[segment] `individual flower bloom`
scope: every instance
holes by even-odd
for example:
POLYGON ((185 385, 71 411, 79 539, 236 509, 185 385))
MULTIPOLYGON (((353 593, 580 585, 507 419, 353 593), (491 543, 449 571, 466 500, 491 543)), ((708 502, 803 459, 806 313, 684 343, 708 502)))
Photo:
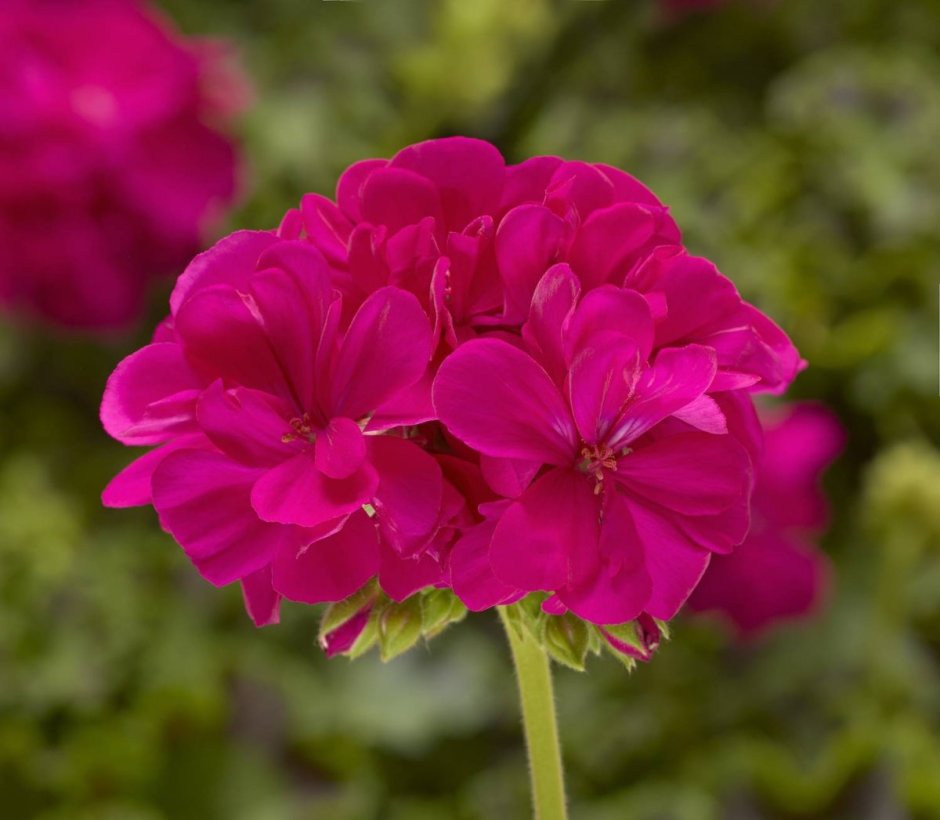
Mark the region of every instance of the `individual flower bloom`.
POLYGON ((72 327, 108 328, 126 325, 142 311, 147 287, 153 277, 174 272, 200 247, 202 236, 234 196, 236 181, 236 150, 224 131, 225 122, 245 100, 244 83, 230 65, 221 63, 222 49, 181 37, 161 16, 134 0, 90 0, 83 2, 48 0, 7 0, 0 22, 0 238, 5 251, 0 262, 0 300, 13 310, 72 327))
MULTIPOLYGON (((444 501, 442 472, 437 460, 391 430, 401 424, 420 424, 426 416, 385 415, 383 408, 421 379, 429 363, 431 329, 426 315, 413 295, 393 287, 380 288, 364 301, 346 326, 340 322, 341 300, 331 286, 329 270, 320 254, 307 244, 279 240, 274 234, 243 232, 228 238, 195 260, 171 296, 171 317, 158 330, 155 341, 123 360, 109 380, 100 412, 106 431, 127 445, 162 445, 116 476, 104 493, 106 505, 154 504, 162 522, 208 580, 221 585, 269 570, 268 584, 289 599, 338 600, 352 593, 380 569, 383 543, 416 545, 437 531, 444 501), (374 508, 375 522, 361 510, 366 504, 374 508)), ((265 575, 246 582, 259 613, 271 611, 265 575)))
POLYGON ((651 359, 654 325, 647 301, 638 293, 603 285, 581 296, 580 284, 568 265, 557 265, 545 273, 534 294, 529 320, 522 332, 524 349, 497 337, 467 341, 444 361, 434 383, 434 404, 441 421, 457 437, 490 459, 510 459, 511 470, 490 470, 501 487, 519 494, 481 509, 488 519, 468 532, 452 553, 454 589, 472 609, 503 602, 519 592, 551 591, 545 610, 556 614, 567 609, 596 624, 622 624, 644 613, 665 621, 674 616, 706 569, 711 552, 728 552, 746 535, 751 477, 750 457, 736 436, 730 435, 719 404, 705 395, 717 373, 715 351, 699 344, 663 348, 651 359), (482 595, 467 594, 467 577, 479 576, 482 595))
POLYGON ((768 414, 764 450, 756 473, 751 530, 745 542, 730 555, 716 556, 689 601, 692 610, 720 612, 743 638, 757 636, 781 621, 808 614, 817 607, 827 587, 830 571, 829 562, 815 544, 814 536, 825 528, 829 509, 819 482, 824 469, 836 458, 844 445, 844 431, 833 413, 820 405, 800 402, 781 413, 768 414))
POLYGON ((642 292, 654 307, 656 319, 654 348, 694 342, 712 347, 718 356, 719 377, 711 387, 712 391, 747 388, 755 392, 782 393, 806 364, 789 338, 771 319, 743 300, 734 285, 707 259, 691 256, 678 247, 660 247, 625 274, 622 285, 642 292))

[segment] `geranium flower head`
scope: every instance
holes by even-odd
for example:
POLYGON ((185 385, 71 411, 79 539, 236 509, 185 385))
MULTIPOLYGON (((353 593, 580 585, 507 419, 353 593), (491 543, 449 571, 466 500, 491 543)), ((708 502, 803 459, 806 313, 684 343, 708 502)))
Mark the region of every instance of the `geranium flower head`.
POLYGON ((150 504, 202 574, 214 584, 241 582, 248 612, 258 625, 276 622, 281 601, 334 602, 321 635, 327 653, 355 655, 376 644, 388 658, 470 609, 520 603, 553 658, 580 669, 586 653, 605 648, 629 664, 650 658, 664 629, 700 581, 713 555, 728 555, 748 534, 753 468, 762 437, 751 394, 782 392, 805 364, 783 331, 742 296, 711 262, 688 254, 667 208, 635 178, 610 166, 543 157, 508 166, 494 147, 477 139, 451 138, 409 146, 391 159, 358 162, 341 176, 334 199, 308 193, 274 231, 238 231, 192 261, 170 296, 170 313, 149 344, 117 365, 101 406, 105 430, 127 445, 157 446, 116 477, 104 492, 105 504, 150 504))
POLYGON ((134 0, 88 0, 84 3, 53 0, 6 0, 0 24, 0 241, 5 249, 0 263, 0 301, 11 309, 71 327, 104 328, 126 325, 141 312, 147 286, 153 277, 177 271, 199 247, 204 232, 235 194, 236 148, 219 127, 244 103, 246 85, 231 65, 223 46, 185 39, 149 7, 134 0))

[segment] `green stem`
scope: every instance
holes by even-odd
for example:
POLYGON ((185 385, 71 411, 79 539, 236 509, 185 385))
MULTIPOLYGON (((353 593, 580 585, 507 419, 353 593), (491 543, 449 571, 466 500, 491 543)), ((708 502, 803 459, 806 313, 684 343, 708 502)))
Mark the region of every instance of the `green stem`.
POLYGON ((567 820, 567 813, 563 771, 549 659, 540 644, 529 635, 521 624, 514 624, 506 608, 499 606, 498 610, 508 638, 516 671, 527 747, 535 818, 539 820, 567 820))

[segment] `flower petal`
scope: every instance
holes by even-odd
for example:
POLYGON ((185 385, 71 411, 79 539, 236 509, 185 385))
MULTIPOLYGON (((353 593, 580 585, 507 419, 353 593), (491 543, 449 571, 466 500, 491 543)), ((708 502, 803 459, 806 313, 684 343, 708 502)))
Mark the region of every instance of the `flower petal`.
POLYGON ((251 491, 251 503, 258 516, 265 521, 309 527, 317 526, 352 513, 372 499, 377 483, 377 475, 371 465, 365 464, 355 473, 344 479, 329 478, 318 470, 312 454, 305 452, 297 455, 266 472, 258 478, 251 491))
POLYGON ((162 461, 153 474, 153 502, 164 528, 171 533, 205 578, 216 585, 223 585, 244 578, 265 566, 282 546, 302 543, 304 533, 296 528, 262 522, 253 511, 249 500, 252 486, 259 474, 258 470, 236 464, 221 453, 198 450, 179 450, 162 461))
POLYGON ((212 449, 209 444, 202 435, 194 434, 181 436, 166 443, 137 458, 112 478, 102 493, 102 502, 105 507, 114 508, 124 508, 152 504, 151 482, 153 473, 166 457, 180 449, 212 449))
POLYGON ((171 312, 174 316, 187 298, 202 289, 216 285, 229 285, 235 288, 243 288, 252 274, 256 271, 259 257, 267 249, 280 241, 273 232, 242 230, 234 233, 222 239, 212 247, 197 256, 180 276, 170 297, 171 312))
POLYGON ((682 348, 668 348, 659 351, 653 364, 644 374, 637 384, 635 391, 636 397, 629 404, 608 440, 609 446, 616 449, 631 442, 673 413, 683 408, 703 394, 712 382, 716 371, 715 351, 699 345, 688 345, 682 348))
POLYGON ((449 559, 450 581, 455 594, 471 611, 482 611, 496 605, 504 605, 519 599, 524 595, 524 591, 504 583, 495 576, 489 560, 489 547, 496 524, 496 520, 488 520, 463 532, 451 551, 449 559))
POLYGON ((296 448, 282 439, 291 432, 289 421, 293 414, 291 406, 282 400, 263 392, 246 388, 223 389, 222 380, 216 380, 201 396, 197 406, 197 416, 201 429, 214 445, 234 460, 247 465, 259 467, 273 466, 293 456, 296 448))
POLYGON ((280 609, 281 595, 274 590, 272 583, 272 570, 270 564, 242 579, 242 588, 244 604, 247 612, 256 626, 260 627, 280 623, 280 609))
POLYGON ((558 385, 562 385, 567 371, 567 366, 563 342, 563 330, 576 305, 581 290, 579 281, 567 264, 557 264, 548 269, 540 280, 533 295, 528 319, 522 329, 522 336, 530 353, 539 361, 558 385))
POLYGON ((358 420, 364 418, 395 397, 397 393, 415 384, 426 371, 430 357, 431 329, 427 315, 413 295, 397 288, 385 287, 373 293, 357 311, 342 342, 333 365, 329 388, 328 413, 330 417, 342 416, 358 420))
POLYGON ((361 430, 355 422, 347 418, 332 418, 326 427, 316 435, 315 462, 317 469, 325 475, 334 479, 346 479, 360 469, 366 457, 366 442, 361 430))
POLYGON ((576 445, 576 434, 568 407, 548 374, 528 355, 504 341, 493 339, 479 339, 465 343, 449 356, 440 367, 433 389, 434 404, 441 420, 453 434, 470 446, 488 455, 516 458, 553 464, 567 464, 572 462, 576 445))
POLYGON ((505 163, 499 151, 491 144, 481 140, 462 137, 430 140, 407 147, 394 156, 388 165, 393 168, 402 168, 415 172, 430 180, 438 191, 447 226, 451 230, 462 230, 471 220, 483 214, 491 214, 496 211, 502 190, 505 163))
POLYGON ((181 434, 196 431, 195 416, 195 402, 204 383, 190 368, 179 345, 171 343, 156 343, 144 347, 124 359, 109 377, 101 404, 100 415, 104 428, 109 435, 125 444, 140 445, 159 443, 181 434))
POLYGON ((282 595, 290 600, 311 604, 343 600, 356 591, 379 571, 379 546, 378 535, 374 524, 364 512, 349 517, 344 526, 332 535, 312 542, 300 549, 281 549, 273 561, 273 586, 282 595))
POLYGON ((750 461, 743 447, 731 436, 689 432, 661 438, 618 459, 616 479, 633 494, 685 515, 709 515, 727 510, 739 499, 748 495, 752 478, 750 461))
POLYGON ((554 469, 538 479, 515 501, 506 509, 496 526, 490 548, 490 560, 495 576, 504 583, 527 591, 542 590, 552 591, 570 585, 573 573, 581 574, 583 567, 595 564, 598 558, 600 500, 594 494, 590 482, 572 470, 554 469))

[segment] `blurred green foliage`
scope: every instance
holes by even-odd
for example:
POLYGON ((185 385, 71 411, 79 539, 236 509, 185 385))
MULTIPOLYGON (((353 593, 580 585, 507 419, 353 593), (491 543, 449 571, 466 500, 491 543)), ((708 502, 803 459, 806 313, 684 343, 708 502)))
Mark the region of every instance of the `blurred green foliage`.
MULTIPOLYGON (((165 0, 164 7, 186 31, 234 39, 255 82, 256 104, 242 124, 250 163, 244 203, 231 225, 270 226, 308 189, 329 193, 344 166, 430 136, 461 133, 492 138, 512 161, 543 152, 617 164, 645 180, 670 204, 693 250, 709 256, 792 334, 810 364, 792 395, 823 399, 837 410, 849 430, 849 449, 828 479, 835 517, 825 545, 837 565, 836 586, 824 617, 782 630, 757 645, 735 646, 714 623, 681 619, 653 662, 628 675, 612 660, 596 660, 585 675, 559 668, 557 677, 574 815, 579 820, 786 820, 940 818, 940 474, 936 300, 940 270, 940 5, 932 0, 745 0, 669 23, 651 0, 516 0, 365 0, 361 2, 165 0)), ((130 455, 98 431, 95 406, 109 368, 148 334, 93 343, 17 326, 4 328, 0 345, 0 817, 74 820, 304 820, 477 820, 528 816, 523 751, 507 656, 494 617, 475 616, 386 666, 374 657, 326 662, 315 645, 316 612, 287 606, 283 625, 257 633, 242 613, 238 589, 216 590, 200 581, 148 511, 103 512, 97 493, 130 455)), ((165 292, 154 298, 153 320, 163 312, 165 292)))

